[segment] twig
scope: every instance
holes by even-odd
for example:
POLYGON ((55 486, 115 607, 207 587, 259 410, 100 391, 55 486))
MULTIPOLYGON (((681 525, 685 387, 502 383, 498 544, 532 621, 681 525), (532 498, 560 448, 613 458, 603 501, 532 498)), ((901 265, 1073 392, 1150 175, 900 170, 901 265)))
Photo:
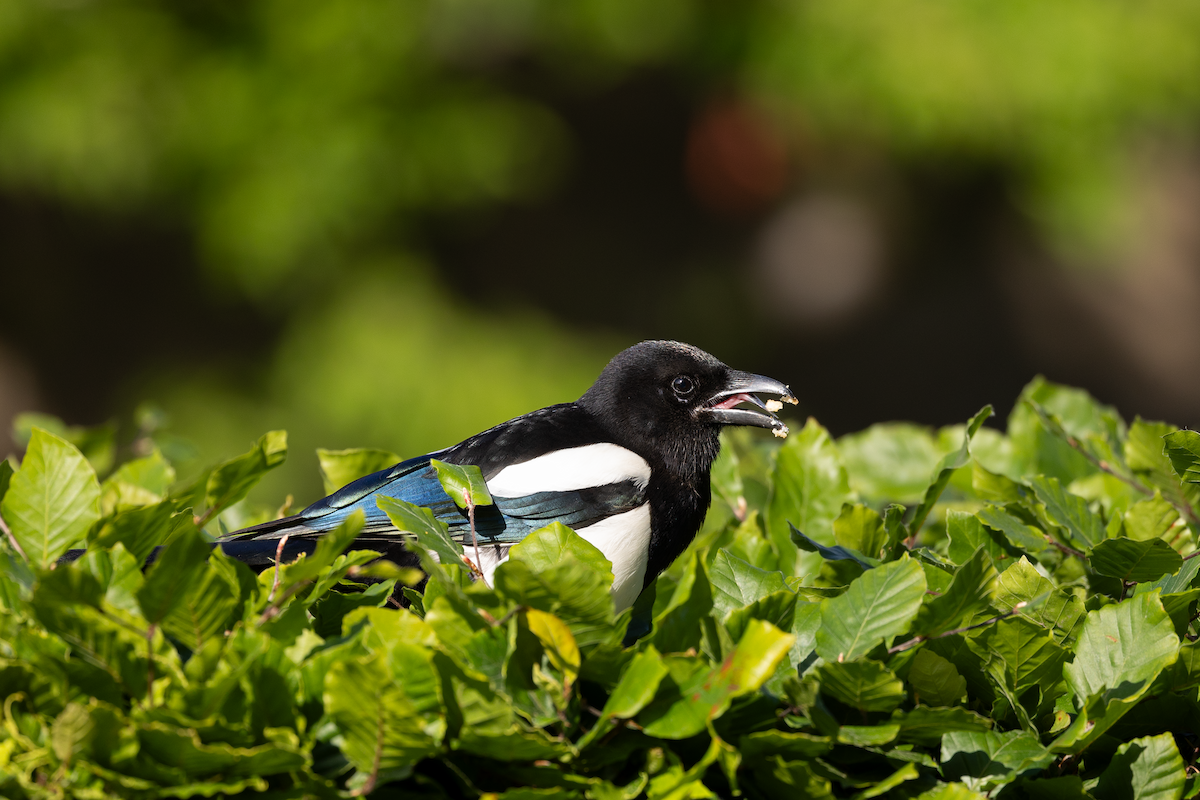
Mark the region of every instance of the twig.
POLYGON ((28 563, 29 559, 7 525, 2 516, 0 516, 0 529, 4 532, 15 551, 28 563))
POLYGON ((1051 535, 1046 535, 1046 540, 1049 544, 1067 555, 1071 555, 1082 559, 1086 559, 1086 554, 1060 542, 1051 535))
POLYGON ((1028 605, 1028 601, 1020 601, 1009 612, 972 625, 949 630, 929 636, 919 635, 903 643, 888 649, 888 654, 894 654, 912 648, 923 642, 934 639, 948 637, 991 625, 1009 617, 1017 615, 1021 609, 1028 605))
POLYGON ((147 707, 152 708, 154 704, 153 697, 153 684, 155 677, 153 650, 153 637, 156 630, 156 625, 152 623, 148 627, 145 635, 147 643, 147 707))
POLYGON ((491 588, 483 571, 482 563, 477 536, 475 522, 475 505, 470 490, 466 489, 463 494, 468 516, 469 527, 472 539, 475 555, 476 566, 478 569, 480 578, 486 587, 491 588))
POLYGON ((268 598, 268 603, 272 602, 280 582, 280 567, 283 551, 290 534, 284 534, 279 541, 276 552, 273 582, 268 598))
POLYGON ((297 593, 301 589, 306 587, 313 582, 310 580, 303 580, 291 586, 281 597, 266 608, 260 617, 259 624, 265 623, 278 614, 280 609, 284 603, 297 593))

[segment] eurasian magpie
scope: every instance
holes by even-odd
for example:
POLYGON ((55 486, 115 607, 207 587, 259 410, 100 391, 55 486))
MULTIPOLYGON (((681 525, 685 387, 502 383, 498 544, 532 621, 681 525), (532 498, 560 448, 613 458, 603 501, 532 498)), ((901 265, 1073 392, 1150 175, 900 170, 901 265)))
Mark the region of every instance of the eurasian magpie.
POLYGON ((401 563, 416 563, 403 549, 404 538, 375 502, 386 495, 430 508, 459 541, 471 542, 467 516, 442 489, 430 460, 480 467, 495 505, 478 507, 474 515, 481 570, 488 581, 511 547, 531 532, 557 520, 596 546, 613 565, 613 596, 618 611, 631 605, 643 589, 687 547, 699 530, 710 502, 710 469, 719 451, 719 431, 725 425, 757 426, 786 437, 788 428, 771 413, 781 407, 779 401, 762 402, 753 392, 769 393, 795 404, 790 388, 774 379, 734 370, 697 347, 670 341, 646 341, 618 353, 578 401, 543 408, 508 421, 446 449, 413 458, 357 480, 293 516, 233 532, 218 540, 224 551, 259 569, 274 565, 280 539, 286 536, 285 559, 314 548, 316 540, 359 509, 367 520, 357 542, 401 563))

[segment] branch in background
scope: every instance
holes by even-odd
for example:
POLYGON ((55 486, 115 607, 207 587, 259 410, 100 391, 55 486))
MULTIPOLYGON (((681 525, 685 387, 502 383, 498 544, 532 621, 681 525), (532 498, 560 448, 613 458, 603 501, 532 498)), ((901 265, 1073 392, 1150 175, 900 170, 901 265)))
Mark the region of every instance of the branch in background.
MULTIPOLYGON (((1026 399, 1025 404, 1032 408, 1047 429, 1053 434, 1064 441, 1098 469, 1120 480, 1146 496, 1154 496, 1154 490, 1131 476, 1117 470, 1105 460, 1098 458, 1081 445, 1078 439, 1065 431, 1060 424, 1048 416, 1042 407, 1026 399)), ((1200 517, 1188 502, 1181 504, 1169 499, 1165 498, 1183 518, 1194 523, 1200 523, 1200 517)))

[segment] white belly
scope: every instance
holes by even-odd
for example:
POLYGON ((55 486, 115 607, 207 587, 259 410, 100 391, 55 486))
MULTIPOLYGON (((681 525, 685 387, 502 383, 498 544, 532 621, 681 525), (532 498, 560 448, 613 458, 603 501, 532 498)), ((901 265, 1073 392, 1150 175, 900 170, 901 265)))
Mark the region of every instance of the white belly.
MULTIPOLYGON (((614 580, 611 590, 617 614, 632 605, 642 590, 645 579, 651 528, 649 502, 632 510, 612 516, 576 531, 579 535, 598 549, 611 562, 614 580)), ((495 545, 482 545, 480 549, 481 570, 489 585, 494 585, 494 572, 499 565, 508 559, 509 546, 495 545)), ((474 549, 468 542, 464 547, 464 554, 474 562, 474 549)))

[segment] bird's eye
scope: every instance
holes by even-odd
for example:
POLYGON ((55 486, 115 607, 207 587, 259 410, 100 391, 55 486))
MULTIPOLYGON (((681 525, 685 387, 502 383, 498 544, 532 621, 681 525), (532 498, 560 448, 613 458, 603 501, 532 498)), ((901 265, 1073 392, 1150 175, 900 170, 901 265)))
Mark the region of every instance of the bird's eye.
POLYGON ((674 378, 671 385, 674 393, 680 398, 684 398, 692 394, 696 388, 694 380, 687 376, 679 376, 674 378))

